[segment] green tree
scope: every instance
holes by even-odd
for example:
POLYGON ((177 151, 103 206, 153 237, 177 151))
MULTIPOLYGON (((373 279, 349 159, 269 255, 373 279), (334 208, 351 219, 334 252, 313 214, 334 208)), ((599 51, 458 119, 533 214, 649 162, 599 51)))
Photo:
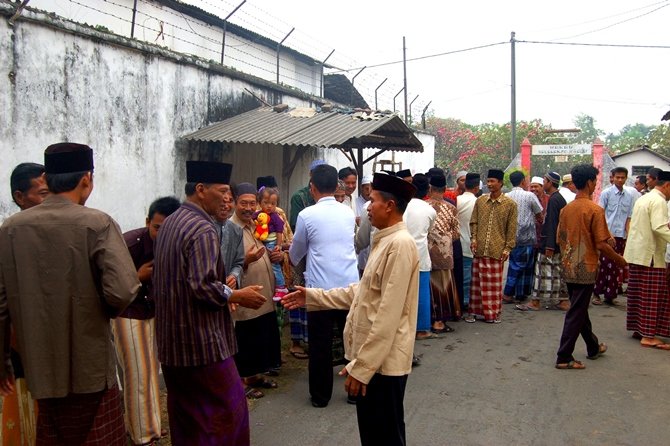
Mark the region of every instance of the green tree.
POLYGON ((581 114, 576 116, 573 122, 575 126, 582 131, 571 138, 570 143, 575 144, 592 144, 597 137, 603 139, 605 134, 601 129, 597 128, 595 119, 591 116, 585 114, 581 114))
POLYGON ((654 127, 654 129, 650 132, 648 140, 648 144, 650 148, 666 156, 670 156, 670 123, 665 123, 654 127))
POLYGON ((606 147, 614 154, 624 153, 637 147, 645 145, 649 145, 650 139, 650 135, 656 126, 648 126, 638 123, 631 125, 626 125, 620 130, 618 134, 609 134, 605 140, 606 147))

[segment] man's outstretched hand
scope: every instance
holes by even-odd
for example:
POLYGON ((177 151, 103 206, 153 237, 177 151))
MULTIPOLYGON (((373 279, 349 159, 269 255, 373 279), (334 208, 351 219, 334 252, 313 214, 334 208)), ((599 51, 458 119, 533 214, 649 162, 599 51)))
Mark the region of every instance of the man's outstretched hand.
POLYGON ((282 298, 281 302, 284 307, 289 310, 293 310, 299 308, 304 307, 306 302, 306 293, 305 288, 300 286, 295 286, 296 290, 286 295, 282 298))

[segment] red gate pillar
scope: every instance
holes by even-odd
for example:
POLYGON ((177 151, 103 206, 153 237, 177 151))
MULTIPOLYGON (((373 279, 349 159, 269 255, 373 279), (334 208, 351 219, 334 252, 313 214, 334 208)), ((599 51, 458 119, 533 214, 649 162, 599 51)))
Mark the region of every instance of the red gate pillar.
POLYGON ((603 163, 603 158, 605 151, 603 142, 597 137, 592 146, 593 160, 593 166, 598 170, 599 174, 597 178, 597 182, 595 192, 594 190, 593 198, 595 202, 599 202, 599 197, 602 190, 603 182, 603 178, 605 178, 605 174, 602 170, 604 162, 603 163))
POLYGON ((521 145, 521 166, 530 176, 531 172, 531 152, 532 146, 528 139, 529 138, 524 138, 524 139, 521 145))

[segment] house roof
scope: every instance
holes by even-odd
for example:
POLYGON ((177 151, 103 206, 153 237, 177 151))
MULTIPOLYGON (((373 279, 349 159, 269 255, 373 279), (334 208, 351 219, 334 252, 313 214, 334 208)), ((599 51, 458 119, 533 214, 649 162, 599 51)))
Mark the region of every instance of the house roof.
POLYGON ((619 154, 612 156, 612 159, 615 160, 618 158, 638 152, 646 151, 662 159, 668 163, 670 163, 670 157, 668 157, 657 152, 652 150, 645 146, 642 146, 624 153, 619 154))
POLYGON ((261 107, 209 125, 183 137, 188 140, 248 144, 270 144, 282 146, 353 149, 358 148, 373 148, 398 151, 423 152, 423 145, 397 114, 366 111, 320 111, 309 108, 296 108, 291 110, 275 111, 276 107, 261 107))
MULTIPOLYGON (((188 15, 211 25, 219 27, 223 27, 225 22, 222 18, 198 7, 184 3, 178 0, 155 0, 158 2, 174 10, 188 15)), ((238 36, 267 47, 276 50, 278 42, 252 31, 228 21, 226 24, 227 31, 238 36)), ((305 54, 299 52, 287 46, 283 45, 281 51, 291 55, 308 64, 321 65, 321 62, 305 54)), ((325 63, 324 67, 329 68, 335 68, 325 63)))
POLYGON ((346 104, 352 107, 365 108, 369 108, 369 106, 363 97, 345 75, 341 74, 329 74, 324 76, 324 97, 340 104, 346 104))

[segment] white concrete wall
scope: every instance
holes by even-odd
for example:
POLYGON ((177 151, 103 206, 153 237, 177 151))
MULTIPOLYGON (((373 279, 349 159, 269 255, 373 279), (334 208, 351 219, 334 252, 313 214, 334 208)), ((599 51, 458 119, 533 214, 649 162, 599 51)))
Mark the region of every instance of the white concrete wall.
POLYGON ((661 158, 647 151, 640 150, 632 153, 619 156, 614 159, 615 162, 618 167, 626 167, 629 172, 629 177, 633 178, 632 169, 633 166, 653 166, 665 170, 670 170, 670 164, 661 158))
MULTIPOLYGON (((211 25, 149 0, 137 1, 137 8, 134 37, 139 40, 163 46, 173 51, 197 56, 206 60, 221 61, 222 28, 211 25)), ((104 26, 112 32, 130 38, 133 0, 116 0, 109 2, 102 0, 87 0, 80 5, 68 1, 42 0, 32 0, 28 6, 51 12, 68 19, 93 26, 104 26)), ((276 52, 271 48, 233 34, 229 27, 226 36, 226 44, 224 64, 245 73, 275 82, 276 78, 276 52)), ((320 66, 307 64, 284 52, 280 52, 280 82, 313 95, 320 95, 320 66)))
MULTIPOLYGON (((243 90, 248 88, 260 96, 278 95, 280 100, 295 106, 310 106, 309 101, 284 95, 189 64, 177 57, 171 59, 146 51, 140 51, 94 39, 76 32, 68 32, 32 21, 19 20, 11 30, 4 19, 0 21, 0 78, 8 80, 0 84, 0 154, 3 167, 0 171, 0 221, 18 210, 10 198, 9 177, 14 166, 21 162, 42 162, 44 149, 51 143, 66 141, 86 143, 95 149, 95 189, 87 205, 109 212, 127 230, 142 224, 150 201, 160 196, 174 194, 181 198, 184 181, 184 160, 194 153, 179 138, 207 124, 219 115, 231 115, 260 105, 243 90)), ((255 177, 244 178, 253 165, 259 172, 263 165, 281 166, 282 150, 273 151, 266 148, 260 157, 252 150, 241 152, 212 151, 210 155, 222 160, 231 157, 236 164, 234 179, 255 181, 255 177)), ((41 15, 28 12, 30 19, 40 19, 41 15)))

